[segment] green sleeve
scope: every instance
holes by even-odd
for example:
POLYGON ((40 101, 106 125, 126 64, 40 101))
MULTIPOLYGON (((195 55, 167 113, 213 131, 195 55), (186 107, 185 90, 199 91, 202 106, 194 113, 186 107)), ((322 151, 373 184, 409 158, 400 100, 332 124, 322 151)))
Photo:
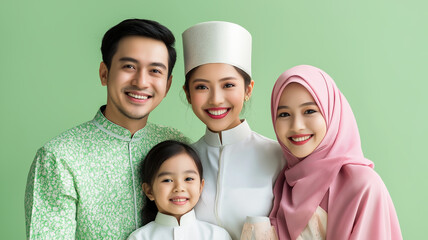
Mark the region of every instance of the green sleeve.
POLYGON ((193 141, 182 133, 182 132, 177 129, 170 127, 165 127, 161 130, 163 131, 164 140, 173 140, 185 143, 190 145, 191 143, 192 145, 193 141))
POLYGON ((191 144, 194 142, 189 138, 183 134, 181 132, 180 134, 177 138, 176 140, 190 145, 191 144))
POLYGON ((27 239, 74 239, 76 228, 76 208, 77 198, 72 171, 64 159, 57 159, 54 154, 41 147, 37 153, 29 172, 25 196, 25 209, 26 229, 27 239))

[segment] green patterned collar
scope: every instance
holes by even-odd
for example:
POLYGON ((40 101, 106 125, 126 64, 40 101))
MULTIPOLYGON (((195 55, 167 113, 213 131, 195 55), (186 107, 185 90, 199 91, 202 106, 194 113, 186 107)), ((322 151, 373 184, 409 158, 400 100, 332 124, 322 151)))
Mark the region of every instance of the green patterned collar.
POLYGON ((107 133, 115 137, 126 141, 137 140, 142 138, 151 127, 152 129, 152 124, 148 122, 147 123, 145 127, 139 130, 132 136, 130 131, 129 130, 114 123, 109 120, 104 116, 102 112, 104 111, 105 107, 105 105, 100 107, 92 121, 98 128, 107 133))

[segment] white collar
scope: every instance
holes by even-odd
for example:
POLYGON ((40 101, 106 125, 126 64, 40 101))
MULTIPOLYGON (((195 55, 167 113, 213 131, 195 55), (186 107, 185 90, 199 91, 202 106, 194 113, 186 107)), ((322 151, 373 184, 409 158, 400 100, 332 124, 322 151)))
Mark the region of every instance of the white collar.
POLYGON ((248 137, 251 133, 251 130, 246 120, 245 119, 242 123, 235 127, 231 129, 224 131, 221 132, 222 137, 222 141, 220 141, 220 139, 219 134, 211 131, 207 128, 205 134, 203 138, 207 144, 215 147, 219 147, 238 142, 243 140, 248 137))
POLYGON ((194 210, 192 208, 192 210, 185 214, 180 218, 180 224, 178 224, 176 217, 158 212, 156 216, 155 222, 161 225, 169 226, 174 227, 189 225, 195 221, 196 219, 194 210))

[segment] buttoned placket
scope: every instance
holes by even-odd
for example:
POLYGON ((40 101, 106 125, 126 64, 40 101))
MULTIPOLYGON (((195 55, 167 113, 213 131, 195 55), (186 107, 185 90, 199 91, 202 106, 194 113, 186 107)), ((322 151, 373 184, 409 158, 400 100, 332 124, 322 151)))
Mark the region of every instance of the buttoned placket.
POLYGON ((134 168, 132 161, 133 161, 132 148, 132 143, 141 139, 144 128, 139 130, 133 135, 126 129, 122 127, 115 124, 107 119, 102 113, 102 106, 93 121, 96 126, 103 131, 110 135, 123 141, 127 142, 128 148, 129 167, 131 168, 132 183, 133 193, 134 213, 135 229, 138 229, 138 216, 137 199, 136 182, 134 168))
POLYGON ((222 154, 224 146, 220 146, 219 149, 219 158, 218 165, 219 163, 218 170, 219 168, 217 175, 217 184, 216 189, 217 189, 216 193, 215 206, 215 213, 217 224, 218 225, 223 227, 223 225, 221 219, 219 215, 221 208, 220 210, 220 205, 222 198, 222 192, 223 188, 221 187, 223 183, 223 175, 224 177, 223 170, 223 161, 222 154))
POLYGON ((228 145, 241 141, 248 137, 251 133, 251 129, 249 127, 247 122, 243 121, 240 125, 232 129, 228 130, 222 132, 222 140, 220 140, 218 133, 212 132, 207 128, 204 136, 205 142, 207 142, 209 146, 217 147, 219 152, 218 161, 218 168, 217 177, 215 198, 214 207, 214 215, 216 221, 216 225, 226 228, 223 222, 222 215, 223 207, 222 209, 224 199, 223 198, 225 188, 224 184, 225 172, 224 166, 228 163, 225 162, 232 160, 224 158, 229 154, 229 150, 228 145))
POLYGON ((134 168, 132 162, 132 145, 133 139, 132 136, 128 143, 129 161, 130 166, 132 175, 133 196, 134 201, 134 205, 135 223, 135 229, 138 229, 138 218, 137 201, 136 192, 135 179, 134 168))

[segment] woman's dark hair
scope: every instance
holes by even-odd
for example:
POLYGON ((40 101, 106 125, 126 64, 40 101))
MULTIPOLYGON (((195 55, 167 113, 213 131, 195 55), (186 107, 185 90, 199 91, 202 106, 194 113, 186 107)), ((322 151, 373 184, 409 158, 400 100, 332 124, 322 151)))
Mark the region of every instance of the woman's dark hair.
POLYGON ((170 30, 164 26, 155 21, 143 19, 128 19, 121 22, 108 30, 105 34, 102 40, 101 50, 102 54, 102 58, 108 69, 110 69, 112 59, 117 50, 118 44, 121 39, 125 37, 132 36, 138 36, 145 37, 161 41, 164 43, 168 51, 168 79, 171 74, 176 61, 176 52, 174 46, 175 38, 170 30))
MULTIPOLYGON (((200 176, 200 180, 202 181, 203 175, 203 170, 201 161, 195 150, 188 145, 184 143, 172 140, 168 140, 160 143, 153 147, 148 153, 143 162, 141 171, 141 175, 142 183, 146 183, 151 187, 153 186, 153 182, 161 166, 164 162, 172 157, 182 153, 185 153, 193 159, 195 163, 200 176)), ((155 220, 158 210, 154 201, 150 201, 150 199, 144 194, 144 204, 142 212, 143 225, 155 220)))
MULTIPOLYGON (((185 77, 184 89, 185 89, 187 96, 189 92, 189 83, 190 79, 196 70, 197 68, 198 70, 199 66, 194 68, 187 73, 185 77)), ((244 81, 245 87, 249 85, 251 82, 251 78, 246 72, 241 69, 237 67, 233 66, 239 74, 243 77, 244 81)))

